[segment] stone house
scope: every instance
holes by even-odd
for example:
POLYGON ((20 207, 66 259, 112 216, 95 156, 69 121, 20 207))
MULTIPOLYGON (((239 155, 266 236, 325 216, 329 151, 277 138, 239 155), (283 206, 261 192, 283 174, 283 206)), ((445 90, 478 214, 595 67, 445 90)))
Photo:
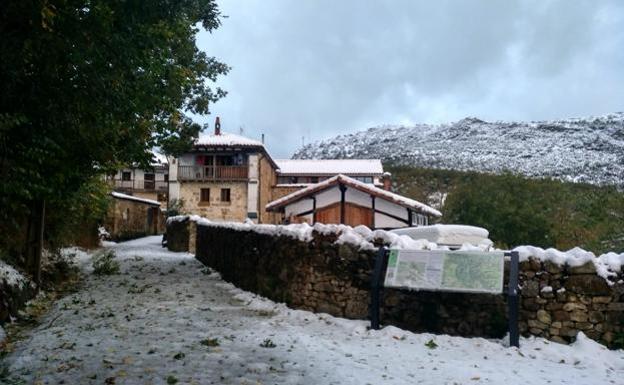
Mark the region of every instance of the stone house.
MULTIPOLYGON (((293 160, 289 159, 274 160, 261 141, 221 131, 220 120, 217 116, 213 133, 200 135, 190 151, 170 160, 168 169, 169 199, 170 204, 174 201, 182 202, 182 212, 198 215, 216 221, 236 221, 241 222, 250 219, 257 223, 282 223, 285 219, 282 210, 266 210, 269 203, 300 190, 329 180, 339 174, 358 183, 378 190, 382 187, 390 191, 390 173, 384 173, 381 161, 376 159, 293 160)), ((401 215, 405 214, 407 219, 407 210, 402 210, 401 215)), ((339 221, 332 217, 325 220, 339 221)))
POLYGON ((109 208, 106 222, 104 226, 113 240, 122 240, 131 239, 144 236, 161 234, 165 231, 166 221, 164 215, 160 207, 160 202, 116 192, 111 193, 113 201, 109 208))
POLYGON ((259 222, 272 222, 274 215, 261 210, 272 198, 272 188, 275 184, 277 165, 266 150, 262 142, 231 133, 221 132, 220 118, 216 119, 214 134, 201 135, 195 142, 191 151, 171 160, 169 167, 169 199, 183 201, 183 210, 190 213, 200 215, 213 220, 228 221, 243 221, 247 218, 259 222))
POLYGON ((121 169, 111 175, 106 175, 106 180, 110 184, 114 191, 150 200, 154 200, 160 202, 162 207, 166 206, 167 198, 169 170, 167 158, 163 155, 153 151, 153 160, 149 169, 144 169, 137 166, 129 166, 121 169))

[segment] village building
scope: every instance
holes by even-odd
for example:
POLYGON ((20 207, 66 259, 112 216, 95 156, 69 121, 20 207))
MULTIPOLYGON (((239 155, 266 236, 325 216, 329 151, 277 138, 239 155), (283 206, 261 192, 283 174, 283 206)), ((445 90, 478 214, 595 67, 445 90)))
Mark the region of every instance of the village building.
POLYGON ((306 187, 269 203, 266 207, 267 211, 279 213, 283 223, 338 223, 352 226, 365 225, 372 229, 389 229, 428 225, 431 218, 436 218, 442 215, 439 211, 420 202, 399 195, 378 187, 371 183, 366 183, 351 177, 339 174, 323 181, 306 187))
MULTIPOLYGON (((390 173, 384 173, 381 161, 377 159, 296 160, 288 159, 274 160, 267 151, 264 142, 221 131, 220 118, 216 118, 214 133, 200 135, 190 151, 170 160, 168 167, 169 205, 181 206, 182 212, 201 216, 214 221, 242 221, 251 220, 257 223, 271 223, 275 224, 292 221, 357 224, 364 224, 380 228, 394 228, 428 223, 429 218, 439 216, 439 212, 425 205, 390 192, 390 173), (316 218, 312 212, 304 214, 293 207, 307 207, 305 203, 288 202, 288 207, 273 204, 296 193, 315 191, 322 186, 332 185, 337 179, 340 186, 348 186, 348 198, 342 205, 348 218, 329 214, 330 208, 320 198, 329 197, 332 205, 340 205, 340 194, 336 195, 330 191, 320 196, 316 218), (367 204, 354 200, 357 194, 376 197, 379 205, 371 211, 367 204)), ((298 199, 302 195, 296 195, 296 202, 312 201, 313 196, 298 199)))
POLYGON ((275 170, 277 166, 266 150, 262 142, 230 133, 222 132, 219 118, 216 119, 214 134, 201 135, 195 142, 192 150, 172 160, 169 166, 169 202, 175 201, 182 202, 184 212, 200 215, 212 220, 225 221, 243 221, 248 218, 261 223, 273 223, 274 215, 263 210, 264 206, 272 200, 272 188, 276 182, 275 170))
POLYGON ((165 208, 167 200, 169 170, 167 158, 163 155, 153 151, 152 161, 149 168, 145 169, 138 166, 129 166, 121 169, 111 175, 107 175, 106 179, 112 187, 114 191, 150 200, 160 201, 161 207, 165 208))
POLYGON ((164 232, 166 221, 158 201, 142 198, 117 192, 111 192, 112 203, 109 207, 106 222, 103 226, 109 234, 109 237, 114 240, 124 240, 151 235, 161 234, 164 232))

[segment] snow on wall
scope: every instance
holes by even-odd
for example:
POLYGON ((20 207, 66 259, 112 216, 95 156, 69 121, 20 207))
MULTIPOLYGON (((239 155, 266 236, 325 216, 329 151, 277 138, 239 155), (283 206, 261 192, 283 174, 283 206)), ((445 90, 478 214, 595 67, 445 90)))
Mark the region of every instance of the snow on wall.
MULTIPOLYGON (((230 222, 213 222, 198 216, 178 216, 168 218, 168 221, 181 221, 189 219, 202 226, 207 226, 228 228, 239 231, 254 231, 258 233, 277 236, 286 236, 306 242, 313 240, 313 232, 327 235, 332 233, 338 235, 337 244, 350 244, 365 250, 375 250, 374 242, 382 241, 391 248, 419 250, 448 250, 448 248, 426 240, 415 240, 406 235, 399 235, 383 230, 372 230, 362 225, 354 227, 332 224, 327 225, 318 223, 311 226, 305 223, 301 224, 279 225, 230 222)), ((598 275, 605 279, 610 285, 614 284, 613 280, 624 266, 624 253, 617 253, 611 252, 596 257, 595 254, 577 247, 565 252, 551 248, 546 250, 532 246, 521 246, 512 250, 519 252, 521 262, 533 257, 543 262, 549 261, 558 265, 579 266, 589 262, 594 264, 598 275)), ((464 244, 460 250, 481 250, 486 245, 478 246, 464 244)))

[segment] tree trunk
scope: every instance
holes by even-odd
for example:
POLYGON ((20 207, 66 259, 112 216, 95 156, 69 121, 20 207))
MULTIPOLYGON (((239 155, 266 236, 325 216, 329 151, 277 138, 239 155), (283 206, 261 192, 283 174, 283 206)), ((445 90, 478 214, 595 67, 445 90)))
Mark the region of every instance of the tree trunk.
POLYGON ((39 200, 34 203, 32 216, 29 221, 28 248, 27 256, 30 272, 37 287, 37 290, 40 290, 41 280, 41 261, 42 257, 44 233, 45 215, 45 200, 39 200))

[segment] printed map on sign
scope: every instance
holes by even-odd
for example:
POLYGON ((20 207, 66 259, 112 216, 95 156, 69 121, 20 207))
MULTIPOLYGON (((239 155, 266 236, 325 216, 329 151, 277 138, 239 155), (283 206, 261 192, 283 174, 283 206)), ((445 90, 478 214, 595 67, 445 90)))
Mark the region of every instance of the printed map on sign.
POLYGON ((454 251, 440 251, 390 250, 384 286, 417 289, 469 292, 501 293, 503 288, 504 252, 454 251))

